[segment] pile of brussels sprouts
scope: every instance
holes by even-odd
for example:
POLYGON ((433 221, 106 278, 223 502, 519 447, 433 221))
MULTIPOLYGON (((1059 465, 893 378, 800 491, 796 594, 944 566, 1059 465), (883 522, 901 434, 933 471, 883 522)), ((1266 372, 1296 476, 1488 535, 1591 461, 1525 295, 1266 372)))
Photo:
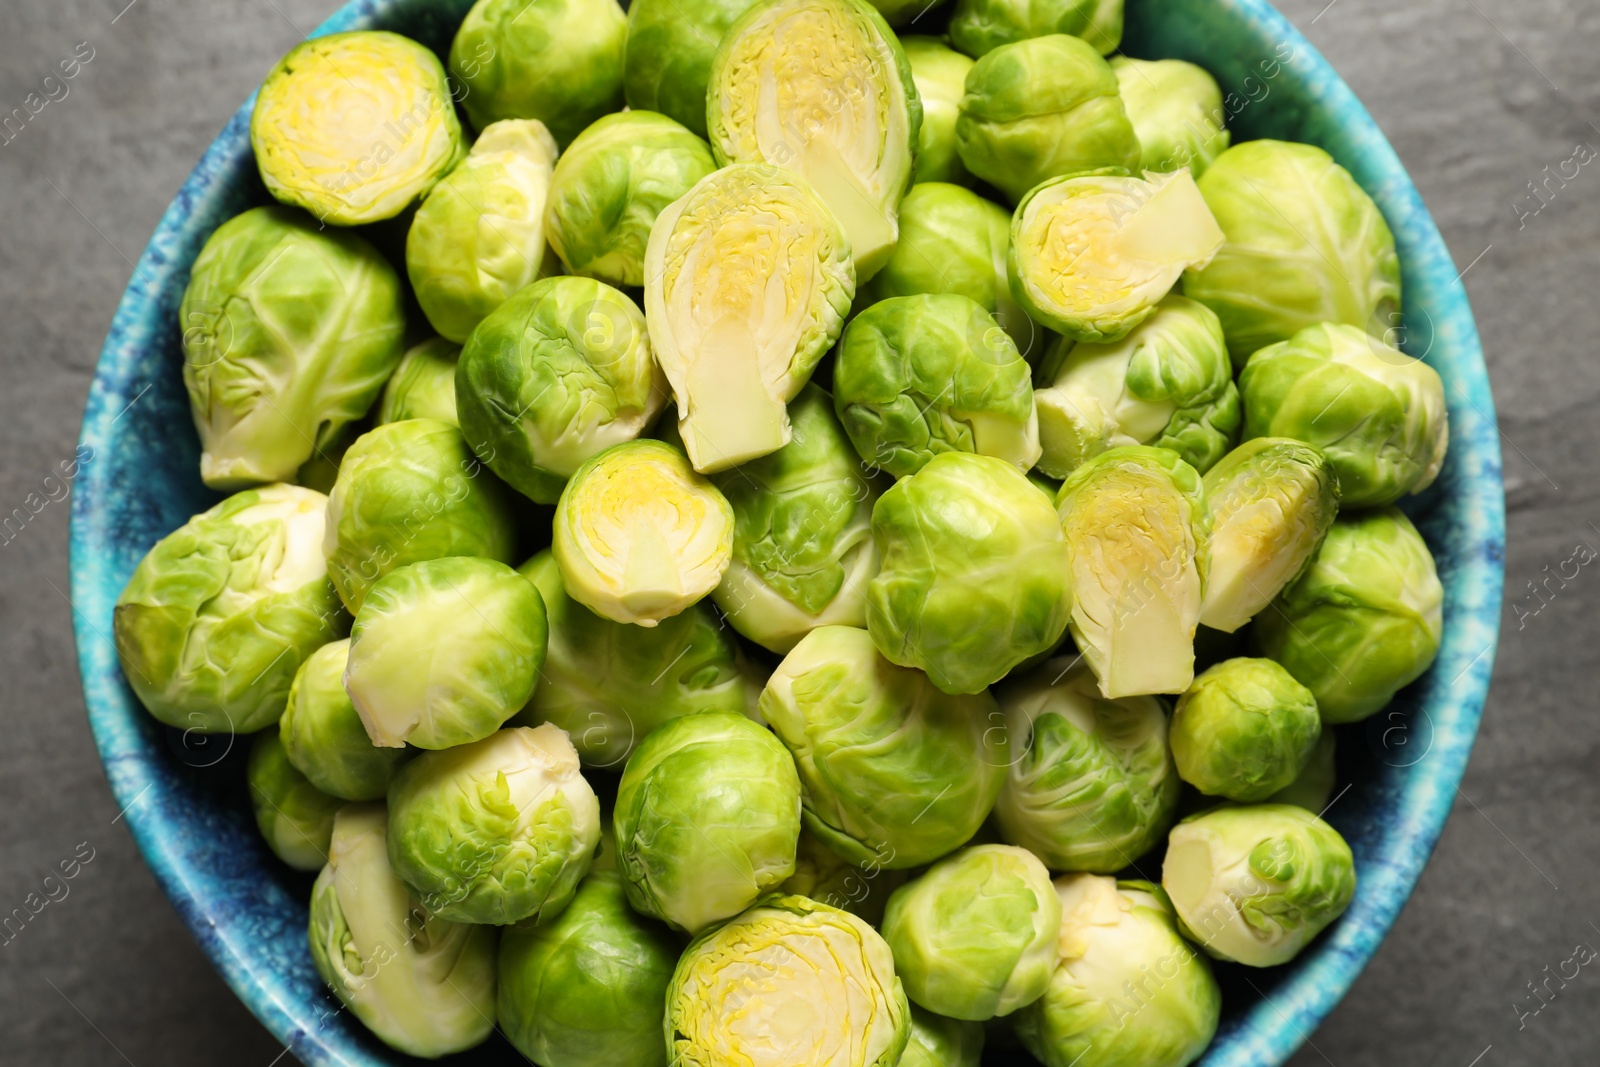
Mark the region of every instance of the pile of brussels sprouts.
POLYGON ((1394 238, 1371 198, 1320 148, 1265 139, 1230 146, 1218 84, 1199 66, 1118 56, 1122 0, 955 0, 949 13, 887 0, 600 0, 478 0, 447 59, 393 32, 352 32, 305 41, 273 68, 253 109, 251 142, 270 203, 222 224, 198 254, 181 308, 185 376, 207 485, 230 495, 153 546, 117 603, 114 635, 128 682, 156 720, 179 730, 255 736, 247 771, 258 827, 283 863, 317 875, 309 896, 311 959, 343 1007, 394 1048, 428 1058, 472 1048, 496 1028, 540 1067, 878 1067, 977 1064, 984 1046, 1055 1067, 1182 1067, 1207 1048, 1222 1006, 1212 959, 1253 968, 1283 964, 1343 913, 1356 890, 1352 851, 1321 815, 1335 782, 1334 726, 1369 717, 1430 666, 1440 642, 1442 592, 1427 545, 1394 503, 1436 479, 1448 440, 1440 376, 1385 342, 1401 298, 1394 238), (895 36, 912 20, 945 36, 895 36))

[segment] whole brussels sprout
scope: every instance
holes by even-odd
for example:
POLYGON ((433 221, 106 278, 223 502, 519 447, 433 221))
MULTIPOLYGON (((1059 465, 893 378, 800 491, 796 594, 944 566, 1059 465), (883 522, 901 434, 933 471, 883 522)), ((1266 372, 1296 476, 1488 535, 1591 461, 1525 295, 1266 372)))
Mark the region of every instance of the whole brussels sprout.
POLYGON ((773 896, 727 923, 701 935, 681 956, 667 993, 665 1029, 670 1062, 685 1067, 790 1067, 801 1064, 835 1067, 896 1067, 909 1038, 910 1010, 887 943, 860 918, 799 896, 773 896))
POLYGON ((398 767, 408 754, 404 749, 375 747, 342 681, 348 663, 350 642, 346 639, 324 645, 307 658, 294 678, 278 732, 288 760, 319 791, 345 801, 382 800, 398 767))
POLYGON ((604 116, 577 136, 557 164, 546 213, 550 243, 570 272, 621 286, 641 286, 644 280, 644 258, 651 228, 662 210, 717 168, 709 147, 699 136, 667 116, 650 111, 635 110, 604 116))
POLYGON ((342 429, 366 413, 401 357, 405 324, 399 276, 373 247, 355 234, 318 230, 308 218, 279 206, 251 209, 223 224, 207 241, 196 260, 180 308, 185 360, 183 376, 202 449, 201 476, 209 487, 227 490, 258 483, 290 480, 305 462, 333 447, 342 429))
POLYGON ((1351 850, 1338 832, 1313 813, 1292 805, 1265 804, 1244 806, 1223 805, 1185 819, 1171 832, 1161 882, 1170 896, 1185 935, 1215 957, 1257 968, 1287 963, 1324 928, 1341 916, 1354 896, 1356 877, 1351 850))
POLYGON ((1096 48, 1075 37, 1057 33, 1005 44, 983 55, 968 74, 955 131, 958 153, 969 171, 1003 191, 1014 202, 1045 180, 1101 168, 1118 168, 1124 173, 1138 163, 1141 149, 1119 96, 1116 76, 1096 48))
POLYGON ((858 281, 871 277, 886 261, 897 240, 897 206, 912 178, 923 112, 909 64, 899 42, 877 11, 861 0, 769 0, 748 9, 723 37, 711 68, 707 99, 707 132, 718 163, 764 163, 785 168, 800 176, 826 204, 848 240, 858 281))
POLYGON ((1058 965, 1044 995, 1014 1015, 1016 1033, 1027 1050, 1046 1067, 1184 1067, 1198 1058, 1213 1038, 1220 1018, 1221 992, 1206 960, 1183 940, 1174 922, 1172 906, 1160 888, 1138 880, 1121 882, 1090 874, 1069 874, 1054 882, 1063 907, 1058 965))
POLYGON ((984 1027, 977 1023, 941 1016, 910 1004, 911 1022, 910 1037, 898 1067, 979 1067, 984 1043, 984 1027))
POLYGON ((665 929, 636 915, 627 905, 622 880, 613 872, 593 872, 582 882, 569 906, 555 918, 539 924, 521 924, 505 931, 500 939, 498 1023, 513 1045, 530 1060, 549 1067, 667 1067, 667 1050, 662 1038, 665 995, 680 953, 680 944, 665 929))
POLYGON ((1107 172, 1050 180, 1028 192, 1015 213, 1007 258, 1013 297, 1039 321, 1077 341, 1114 342, 1124 337, 1154 312, 1185 268, 1208 260, 1222 244, 1222 235, 1187 171, 1167 175, 1150 173, 1143 180, 1107 172))
POLYGON ((950 696, 937 691, 922 673, 894 666, 879 655, 866 631, 829 625, 806 634, 772 674, 760 699, 759 712, 794 756, 802 785, 802 813, 807 829, 851 863, 899 870, 931 862, 971 839, 993 807, 1009 754, 992 698, 983 690, 969 696, 950 696))
POLYGON ((277 200, 311 211, 320 221, 348 227, 393 218, 416 202, 463 157, 466 147, 445 71, 432 51, 405 36, 385 31, 356 31, 307 39, 287 53, 268 74, 255 101, 250 124, 251 146, 265 186, 277 200))
POLYGON ((319 790, 292 765, 277 734, 268 730, 256 736, 247 764, 247 777, 256 824, 275 856, 294 869, 304 871, 318 871, 327 860, 336 812, 343 806, 343 801, 319 790))
POLYGON ((958 0, 950 20, 948 33, 954 47, 973 57, 980 57, 1001 46, 1046 35, 1065 34, 1087 41, 1100 55, 1115 52, 1120 45, 1123 31, 1123 0, 958 0))
POLYGON ((162 539, 145 555, 119 597, 113 615, 114 640, 123 672, 138 698, 157 720, 173 727, 209 732, 252 733, 276 722, 284 710, 293 679, 302 662, 318 648, 343 634, 349 621, 334 594, 320 550, 326 516, 326 497, 312 490, 285 484, 236 493, 162 539))
POLYGON ((1430 551, 1408 518, 1393 508, 1338 519, 1332 526, 1308 570, 1256 619, 1252 632, 1262 654, 1277 661, 1314 694, 1324 723, 1335 724, 1363 720, 1389 703, 1393 695, 1431 667, 1441 641, 1443 592, 1430 551))
POLYGON ((461 346, 440 338, 431 338, 407 350, 384 389, 377 419, 379 425, 419 418, 428 418, 456 425, 458 421, 455 390, 455 374, 461 346))
POLYGON ((323 545, 328 575, 349 610, 358 612, 372 584, 400 565, 450 556, 479 556, 508 563, 514 553, 516 532, 507 491, 474 457, 456 427, 436 420, 421 418, 379 426, 358 439, 346 453, 327 504, 327 522, 323 545))
POLYGON ((540 119, 563 148, 596 119, 623 106, 622 80, 627 33, 626 15, 615 0, 477 0, 462 22, 453 41, 449 57, 450 72, 463 83, 462 103, 473 124, 481 130, 503 119, 540 119))
POLYGON ((739 913, 794 873, 802 793, 792 757, 772 733, 741 714, 712 712, 674 718, 649 734, 627 762, 618 790, 614 816, 618 867, 627 882, 627 898, 636 911, 664 920, 674 928, 694 933, 739 913))
POLYGON ((486 127, 465 158, 429 192, 414 216, 406 238, 406 266, 416 297, 430 324, 444 339, 464 343, 479 323, 516 292, 542 276, 554 273, 547 255, 545 211, 557 149, 549 130, 539 120, 504 120, 486 127))
POLYGON ((625 90, 629 108, 662 112, 703 138, 706 134, 707 91, 713 57, 726 31, 755 0, 634 0, 628 5, 625 90))
POLYGON ((856 288, 850 246, 830 211, 804 183, 774 166, 730 165, 710 174, 659 215, 646 251, 645 304, 653 353, 673 387, 684 448, 700 473, 723 470, 777 450, 789 442, 791 429, 784 405, 804 387, 821 357, 838 337, 856 288))
POLYGON ((1352 325, 1384 337, 1397 323, 1401 294, 1400 268, 1392 233, 1377 207, 1351 176, 1323 150, 1311 145, 1258 139, 1228 149, 1205 170, 1198 187, 1227 240, 1214 257, 1187 270, 1182 291, 1218 313, 1236 368, 1261 347, 1289 339, 1304 328, 1328 321, 1352 325))
POLYGON ((1321 447, 1338 478, 1341 501, 1349 507, 1369 507, 1393 503, 1407 493, 1417 493, 1433 483, 1444 461, 1448 444, 1448 424, 1442 380, 1434 369, 1351 326, 1328 323, 1305 328, 1289 340, 1261 349, 1250 358, 1239 381, 1244 405, 1246 438, 1289 437, 1321 447))
POLYGON ((585 278, 562 276, 541 280, 517 292, 485 319, 463 348, 456 375, 457 407, 462 433, 470 447, 496 474, 526 496, 541 503, 556 503, 568 478, 588 459, 611 445, 635 439, 652 423, 666 403, 666 380, 653 359, 645 317, 627 295, 605 283, 585 278))
POLYGON ((1077 469, 1064 483, 1057 505, 1067 548, 1071 632, 1107 698, 1156 693, 1182 693, 1193 681, 1194 641, 1206 575, 1209 527, 1200 476, 1172 450, 1143 446, 1111 448, 1077 469))
POLYGON ((542 599, 531 583, 506 565, 493 560, 463 556, 424 561, 396 569, 373 586, 353 625, 344 685, 374 745, 398 749, 408 743, 422 749, 444 749, 489 737, 526 704, 534 689, 546 649, 547 627, 542 599))
POLYGON ((802 896, 849 912, 876 926, 880 925, 888 896, 906 881, 906 871, 886 870, 876 858, 858 866, 845 859, 815 835, 803 829, 798 840, 795 872, 779 886, 778 891, 784 894, 802 896))
POLYGON ((1040 366, 1035 393, 1042 453, 1038 467, 1045 474, 1063 479, 1084 462, 1115 446, 1152 445, 1172 450, 1202 474, 1219 461, 1236 439, 1240 422, 1239 394, 1232 380, 1232 368, 1216 316, 1199 303, 1170 294, 1157 303, 1154 313, 1118 342, 1106 344, 1063 342, 1040 366))
POLYGON ((1029 658, 1056 646, 1067 626, 1069 605, 1064 535, 1046 497, 1013 465, 992 457, 954 452, 940 454, 886 492, 873 508, 873 532, 884 558, 879 573, 868 586, 868 628, 879 651, 892 662, 926 671, 935 686, 946 693, 977 693, 1029 658))
POLYGON ((1168 722, 1160 700, 1148 695, 1102 700, 1093 673, 1075 659, 1055 658, 996 689, 1013 755, 995 806, 995 823, 1003 840, 1030 850, 1053 869, 1110 873, 1131 865, 1160 841, 1176 811, 1181 788, 1168 743, 1168 722))
POLYGON ((1186 167, 1197 180, 1217 157, 1228 148, 1231 134, 1223 127, 1224 110, 1222 93, 1214 78, 1200 66, 1174 59, 1147 61, 1118 55, 1109 62, 1118 79, 1120 96, 1142 148, 1139 171, 1171 172, 1186 167))
POLYGON ((312 888, 309 935, 311 958, 319 975, 358 1020, 391 1047, 412 1055, 433 1058, 478 1046, 493 1030, 496 998, 495 935, 491 927, 453 923, 424 910, 390 869, 386 843, 388 817, 383 804, 350 804, 337 813, 327 862, 312 888))
POLYGON ((1330 729, 1323 729, 1309 761, 1296 780, 1267 799, 1267 803, 1294 805, 1320 815, 1328 806, 1337 777, 1335 733, 1330 729))
POLYGON ((973 65, 973 60, 949 48, 936 37, 902 36, 900 42, 911 69, 916 90, 923 107, 923 118, 916 151, 913 181, 917 183, 936 182, 964 183, 970 177, 956 149, 955 128, 966 77, 973 65))
POLYGON ((1239 657, 1215 665, 1200 675, 1177 702, 1170 730, 1172 752, 1180 777, 1206 794, 1245 803, 1264 801, 1293 783, 1308 764, 1323 729, 1312 693, 1273 660, 1239 657))

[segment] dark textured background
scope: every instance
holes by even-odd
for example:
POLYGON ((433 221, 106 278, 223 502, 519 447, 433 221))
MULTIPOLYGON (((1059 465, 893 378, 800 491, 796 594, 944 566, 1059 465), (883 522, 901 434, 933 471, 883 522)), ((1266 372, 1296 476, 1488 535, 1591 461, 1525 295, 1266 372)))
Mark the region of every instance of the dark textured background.
MULTIPOLYGON (((1600 945, 1600 745, 1595 614, 1600 605, 1600 559, 1536 600, 1530 582, 1543 581, 1584 542, 1600 551, 1593 457, 1600 444, 1600 158, 1583 167, 1540 211, 1527 186, 1586 144, 1600 147, 1600 5, 1591 0, 1333 0, 1280 0, 1280 5, 1342 73, 1387 132, 1440 224, 1476 307, 1503 430, 1510 542, 1502 639, 1484 725, 1452 818, 1412 901, 1361 981, 1293 1062, 1297 1067, 1570 1065, 1600 1063, 1600 959, 1562 985, 1578 944, 1600 945), (1546 983, 1542 1011, 1528 984, 1546 983)), ((95 50, 63 99, 49 104, 0 156, 0 514, 22 504, 72 454, 86 390, 118 297, 149 234, 194 161, 275 59, 332 10, 333 0, 134 0, 6 0, 0 13, 0 113, 7 113, 84 40, 95 50)), ((67 504, 52 501, 0 553, 0 912, 9 912, 84 841, 94 853, 69 890, 0 950, 0 1063, 270 1066, 283 1050, 234 999, 185 933, 119 822, 88 732, 77 680, 67 599, 67 504)))

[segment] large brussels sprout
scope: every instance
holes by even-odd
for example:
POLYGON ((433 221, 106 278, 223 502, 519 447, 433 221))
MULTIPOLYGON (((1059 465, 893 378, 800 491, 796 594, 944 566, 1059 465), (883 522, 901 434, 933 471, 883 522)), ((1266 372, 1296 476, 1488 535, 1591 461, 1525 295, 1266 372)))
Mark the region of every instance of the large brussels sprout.
POLYGON ((1227 241, 1208 263, 1196 264, 1184 275, 1183 292, 1211 307, 1220 317, 1235 365, 1240 367, 1253 352, 1321 322, 1344 323, 1383 336, 1396 325, 1401 294, 1400 267, 1391 230, 1377 207, 1346 170, 1320 148, 1304 144, 1259 139, 1229 148, 1207 168, 1198 186, 1227 241))
POLYGON ((626 16, 615 0, 477 0, 459 27, 449 54, 449 69, 462 84, 462 103, 473 124, 481 129, 503 119, 541 119, 562 147, 571 142, 583 128, 623 105, 622 81, 627 32, 626 16))
POLYGON ((1432 484, 1443 464, 1449 439, 1443 383, 1434 369, 1354 327, 1327 323, 1305 328, 1289 340, 1265 347, 1251 356, 1240 379, 1247 437, 1290 437, 1322 448, 1338 478, 1341 502, 1348 507, 1386 505, 1432 484))
POLYGON ((1146 61, 1118 55, 1109 62, 1118 79, 1120 95, 1142 148, 1139 170, 1169 172, 1187 167, 1196 178, 1229 146, 1230 134, 1223 126, 1223 96, 1215 79, 1202 67, 1177 59, 1146 61))
POLYGON ((1172 450, 1128 445, 1109 450, 1077 469, 1066 481, 1056 504, 1066 541, 1069 570, 1071 632, 1107 698, 1156 693, 1182 693, 1193 680, 1194 640, 1206 576, 1209 526, 1199 475, 1172 450))
POLYGON ((784 405, 803 388, 821 357, 837 338, 856 288, 849 244, 831 213, 804 183, 776 167, 738 164, 711 173, 658 216, 646 252, 645 303, 653 353, 673 387, 684 446, 697 471, 723 470, 777 450, 789 441, 791 429, 784 405))
POLYGON ((1016 1034, 1030 1053, 1047 1067, 1184 1067, 1200 1056, 1215 1034, 1221 1010, 1221 992, 1206 960, 1183 940, 1175 926, 1172 907, 1160 888, 1145 882, 1122 882, 1090 874, 1070 874, 1055 880, 1063 908, 1059 961, 1045 995, 1014 1015, 1016 1034))
POLYGON ((1152 173, 1141 179, 1106 172, 1051 180, 1030 191, 1016 210, 1007 257, 1013 296, 1038 320, 1077 341, 1108 342, 1119 340, 1152 314, 1185 268, 1207 261, 1222 244, 1222 235, 1187 170, 1166 175, 1152 173))
POLYGON ((717 167, 707 143, 675 120, 656 112, 636 110, 605 116, 579 134, 557 163, 547 211, 549 241, 569 271, 620 286, 641 286, 644 279, 644 258, 651 229, 659 213, 717 167))
POLYGON ((506 565, 490 559, 461 556, 425 561, 396 569, 373 586, 353 626, 344 684, 374 745, 397 748, 408 743, 422 749, 443 749, 488 737, 526 704, 534 689, 546 649, 547 627, 542 599, 533 584, 506 565))
POLYGON ((1215 957, 1259 968, 1286 963, 1325 927, 1342 915, 1354 895, 1356 876, 1351 850, 1338 832, 1312 812, 1292 805, 1265 804, 1242 806, 1224 805, 1185 819, 1171 833, 1161 878, 1186 935, 1215 957))
POLYGON ((861 0, 768 0, 749 9, 725 34, 712 65, 707 100, 707 132, 718 162, 768 163, 798 173, 826 204, 847 236, 859 280, 868 278, 885 263, 897 239, 897 206, 912 178, 923 112, 906 55, 878 12, 861 0))
POLYGON ((956 149, 955 128, 966 77, 974 63, 972 59, 951 49, 936 37, 902 36, 901 43, 924 111, 915 160, 913 182, 963 182, 970 177, 956 149))
POLYGON ((1086 461, 1115 446, 1150 445, 1171 449, 1202 474, 1219 461, 1236 439, 1240 422, 1239 396, 1218 320, 1205 306, 1174 294, 1157 303, 1154 313, 1118 342, 1103 344, 1065 341, 1040 365, 1036 393, 1042 453, 1038 468, 1047 475, 1063 479, 1086 461))
POLYGON ((983 690, 966 697, 939 693, 922 673, 893 665, 880 656, 865 630, 831 626, 812 631, 798 643, 774 672, 760 698, 759 711, 794 756, 802 784, 803 816, 807 829, 852 863, 902 870, 930 862, 971 839, 993 806, 1008 760, 1008 745, 992 698, 983 690))
POLYGON ((296 671, 314 650, 343 634, 348 621, 331 586, 320 549, 326 515, 326 497, 312 490, 286 485, 274 485, 235 494, 160 540, 144 557, 118 599, 113 616, 114 639, 123 672, 136 695, 155 718, 170 726, 207 732, 250 733, 272 725, 283 712, 296 671))
POLYGON ((290 867, 303 871, 318 871, 327 860, 335 815, 344 802, 317 789, 288 759, 283 743, 275 732, 267 731, 256 736, 247 764, 247 779, 257 826, 274 854, 290 867))
POLYGON ((682 947, 665 928, 636 915, 627 905, 622 880, 613 871, 591 873, 579 887, 570 905, 551 921, 516 926, 502 933, 499 952, 498 1022, 508 1039, 529 1060, 548 1067, 667 1067, 667 1049, 662 1037, 665 995, 682 947))
POLYGON ((948 32, 954 47, 971 56, 980 57, 1003 45, 1048 35, 1064 34, 1083 39, 1101 55, 1115 52, 1120 45, 1123 29, 1123 0, 958 0, 950 20, 948 32))
POLYGON ((309 930, 310 953, 317 972, 355 1017, 391 1047, 412 1055, 433 1058, 465 1050, 482 1042, 494 1028, 496 992, 495 932, 489 927, 451 922, 425 911, 390 869, 386 843, 388 817, 383 804, 351 804, 336 815, 329 858, 312 889, 309 930))
POLYGON ((288 760, 318 790, 344 800, 367 801, 383 798, 398 766, 409 755, 405 750, 374 745, 342 682, 348 662, 350 641, 342 640, 323 645, 304 661, 294 679, 278 731, 288 760))
POLYGON ((307 209, 324 222, 347 226, 393 218, 416 202, 462 157, 466 148, 445 71, 432 51, 405 36, 385 31, 357 31, 307 39, 280 59, 262 84, 251 117, 249 137, 265 187, 279 201, 307 209))
POLYGON ((1325 453, 1313 446, 1285 438, 1259 437, 1241 444, 1204 475, 1204 488, 1212 526, 1208 572, 1200 617, 1201 625, 1232 634, 1265 609, 1274 597, 1309 565, 1338 511, 1339 481, 1325 453))
POLYGON ((898 1067, 979 1067, 984 1041, 984 1027, 978 1023, 941 1016, 912 1004, 910 1037, 898 1067))
POLYGON ((907 876, 904 870, 887 870, 877 857, 857 865, 842 857, 819 837, 802 829, 797 846, 795 872, 779 886, 778 891, 786 894, 803 896, 821 903, 848 911, 875 926, 881 923, 888 896, 903 884, 907 876))
POLYGON ((629 108, 662 112, 702 137, 706 134, 707 88, 714 54, 726 31, 755 0, 634 0, 628 5, 625 89, 629 108))
POLYGON ((618 790, 614 816, 618 867, 627 882, 627 897, 634 909, 692 933, 739 913, 793 874, 800 823, 801 789, 793 758, 773 734, 743 715, 713 712, 675 718, 653 731, 628 759, 618 790))
POLYGON ((1382 510, 1336 520, 1308 570, 1257 618, 1252 630, 1262 653, 1280 663, 1315 696, 1324 723, 1344 723, 1362 720, 1385 706, 1399 689, 1416 679, 1433 663, 1441 640, 1443 592, 1430 551, 1407 517, 1395 509, 1382 510))
POLYGON ((648 427, 666 403, 666 381, 653 359, 645 318, 630 297, 605 283, 586 278, 561 276, 538 281, 515 294, 485 319, 463 349, 457 369, 456 396, 462 434, 471 448, 494 472, 525 495, 541 503, 556 503, 568 478, 588 459, 611 445, 635 439, 648 427))
POLYGON ((1267 803, 1294 805, 1320 815, 1325 811, 1332 797, 1337 777, 1335 732, 1330 729, 1323 729, 1309 761, 1294 782, 1267 798, 1267 803))
POLYGON ((461 346, 440 338, 431 338, 407 350, 384 388, 377 418, 378 425, 418 418, 429 418, 455 425, 458 421, 455 392, 455 374, 461 346))
POLYGON ((1015 466, 992 457, 953 451, 936 456, 917 473, 899 481, 873 507, 873 532, 884 558, 879 572, 868 586, 868 628, 880 652, 892 662, 926 671, 935 686, 946 693, 978 693, 1027 659, 1055 647, 1067 626, 1068 602, 1065 538, 1047 499, 1015 466))
POLYGON ((1239 657, 1215 665, 1200 675, 1177 702, 1170 730, 1172 752, 1180 777, 1206 794, 1246 803, 1264 801, 1293 783, 1308 764, 1323 729, 1312 693, 1273 660, 1239 657))
POLYGON ((355 234, 318 230, 308 218, 279 206, 249 210, 223 224, 208 240, 196 260, 179 310, 185 358, 183 376, 202 449, 200 474, 208 486, 227 490, 261 482, 288 481, 312 456, 332 448, 342 429, 365 414, 402 356, 405 325, 399 276, 373 247, 355 234))
POLYGON ((686 1067, 896 1067, 909 1037, 910 1011, 889 947, 878 933, 854 915, 798 896, 774 896, 725 924, 702 935, 684 952, 668 989, 665 1028, 670 1062, 686 1067))
POLYGON ((1019 678, 1007 680, 996 692, 1013 754, 995 808, 995 822, 1003 840, 1028 849, 1054 869, 1109 873, 1128 867, 1158 842, 1171 824, 1181 790, 1168 743, 1168 722, 1160 701, 1150 695, 1103 700, 1091 671, 1075 659, 1057 657, 1019 678))
POLYGON ((981 57, 967 76, 955 132, 958 152, 968 170, 1002 190, 1014 203, 1046 179, 1102 168, 1133 168, 1140 159, 1140 147, 1119 96, 1116 76, 1097 50, 1076 37, 1052 34, 1001 46, 981 57))

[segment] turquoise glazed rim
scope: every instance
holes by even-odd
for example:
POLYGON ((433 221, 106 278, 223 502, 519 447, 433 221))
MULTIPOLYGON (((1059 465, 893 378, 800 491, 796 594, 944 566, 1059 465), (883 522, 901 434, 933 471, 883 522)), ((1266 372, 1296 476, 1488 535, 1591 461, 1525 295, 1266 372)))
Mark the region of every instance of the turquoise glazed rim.
MULTIPOLYGON (((1451 429, 1448 460, 1436 485, 1406 506, 1435 553, 1445 591, 1445 636, 1435 666, 1372 720, 1340 730, 1340 783, 1352 783, 1326 814, 1353 847, 1360 878, 1355 900, 1344 918, 1287 966, 1261 970, 1219 966, 1227 1007, 1217 1038, 1201 1062, 1209 1067, 1282 1064, 1355 981, 1409 896, 1448 816, 1479 723, 1494 658, 1503 580, 1504 511, 1499 444, 1489 384, 1465 291, 1437 229, 1393 150, 1361 104, 1317 51, 1264 0, 1130 0, 1124 50, 1133 56, 1186 58, 1210 69, 1226 92, 1235 140, 1275 137, 1319 144, 1348 168, 1379 205, 1395 233, 1402 262, 1406 317, 1396 328, 1403 348, 1434 365, 1446 384, 1451 429)), ((197 252, 219 223, 267 198, 254 166, 248 138, 248 100, 204 155, 161 220, 119 305, 87 402, 71 528, 71 579, 80 667, 91 726, 117 803, 148 863, 192 932, 235 993, 306 1064, 395 1064, 409 1059, 380 1045, 325 992, 312 966, 305 935, 310 880, 277 864, 256 831, 242 781, 246 740, 185 733, 160 726, 142 709, 121 675, 111 638, 113 604, 136 564, 155 541, 219 498, 198 481, 198 447, 181 381, 180 299, 197 252)), ((470 0, 354 0, 315 32, 386 28, 410 35, 443 53, 470 0)), ((523 1062, 499 1036, 463 1057, 479 1063, 523 1062)), ((379 246, 397 247, 397 234, 377 228, 379 246)))

